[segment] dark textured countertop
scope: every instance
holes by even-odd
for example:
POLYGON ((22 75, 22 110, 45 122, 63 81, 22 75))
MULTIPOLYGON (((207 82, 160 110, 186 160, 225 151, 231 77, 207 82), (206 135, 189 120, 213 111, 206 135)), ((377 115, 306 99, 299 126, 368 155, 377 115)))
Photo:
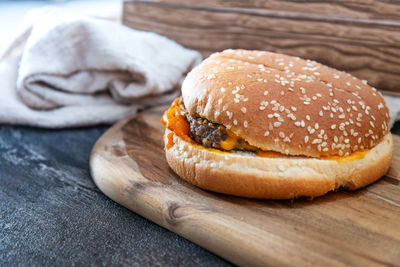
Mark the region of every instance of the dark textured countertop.
POLYGON ((89 169, 89 155, 96 140, 107 130, 109 126, 61 130, 50 130, 11 126, 0 126, 0 266, 20 265, 41 266, 99 265, 108 266, 112 265, 167 266, 224 266, 229 264, 222 259, 179 236, 130 211, 109 199, 97 189, 90 176, 89 169))
MULTIPOLYGON (((113 202, 100 192, 94 184, 89 173, 89 155, 96 140, 107 130, 109 126, 60 130, 50 130, 2 125, 0 131, 0 265, 51 265, 55 266, 76 265, 99 265, 108 266, 112 265, 169 266, 191 266, 195 265, 206 266, 224 266, 230 264, 211 253, 113 202)), ((396 123, 393 132, 400 135, 400 123, 396 123)))

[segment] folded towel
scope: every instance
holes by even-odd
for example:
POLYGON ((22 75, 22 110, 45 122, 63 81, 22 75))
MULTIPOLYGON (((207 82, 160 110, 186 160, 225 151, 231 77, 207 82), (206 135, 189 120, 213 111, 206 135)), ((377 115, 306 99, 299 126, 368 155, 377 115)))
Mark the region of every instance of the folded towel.
POLYGON ((179 94, 179 87, 186 73, 202 59, 198 52, 186 49, 173 41, 154 33, 133 30, 115 22, 91 17, 76 16, 55 8, 44 8, 36 11, 27 16, 24 30, 12 43, 0 59, 0 123, 21 124, 52 128, 91 125, 102 123, 110 123, 132 114, 141 108, 171 101, 179 94))

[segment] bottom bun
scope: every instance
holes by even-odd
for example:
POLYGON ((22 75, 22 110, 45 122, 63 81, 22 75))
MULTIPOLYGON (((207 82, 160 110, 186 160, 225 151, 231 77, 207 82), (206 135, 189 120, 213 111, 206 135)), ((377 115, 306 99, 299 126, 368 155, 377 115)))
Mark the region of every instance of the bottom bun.
MULTIPOLYGON (((393 143, 392 136, 389 132, 376 147, 372 149, 361 159, 339 162, 335 160, 327 160, 299 157, 266 158, 247 153, 234 152, 234 153, 210 150, 184 141, 174 133, 174 145, 166 150, 167 161, 172 169, 183 179, 201 188, 220 193, 253 198, 288 199, 302 196, 311 197, 321 196, 340 187, 352 190, 365 186, 375 181, 384 175, 390 166, 393 154, 393 143)), ((163 139, 167 145, 167 135, 172 132, 167 129, 163 139)))

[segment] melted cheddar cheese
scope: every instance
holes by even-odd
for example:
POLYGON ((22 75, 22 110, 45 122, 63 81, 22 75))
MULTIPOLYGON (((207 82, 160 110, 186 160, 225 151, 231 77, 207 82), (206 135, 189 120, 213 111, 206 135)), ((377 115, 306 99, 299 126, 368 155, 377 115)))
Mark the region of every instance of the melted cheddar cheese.
POLYGON ((239 140, 239 137, 232 132, 233 131, 227 130, 227 138, 220 143, 221 147, 225 150, 231 150, 235 148, 239 140))
MULTIPOLYGON (((176 98, 169 109, 162 115, 161 121, 172 133, 167 134, 167 143, 166 148, 169 149, 174 145, 173 138, 174 134, 175 134, 187 142, 194 144, 196 143, 190 138, 189 133, 190 126, 185 116, 186 112, 183 107, 179 103, 179 98, 176 98)), ((197 148, 223 154, 228 153, 228 151, 235 149, 241 149, 255 152, 258 157, 272 158, 295 157, 292 156, 273 151, 265 151, 253 146, 236 134, 230 130, 226 129, 227 138, 220 143, 222 149, 227 151, 223 151, 218 149, 204 147, 196 144, 197 148)), ((370 150, 364 150, 355 152, 347 156, 323 156, 316 159, 322 160, 334 160, 340 163, 364 158, 369 151, 370 150)))
POLYGON ((353 153, 347 156, 324 156, 319 158, 319 159, 324 160, 334 160, 340 162, 352 161, 364 158, 370 150, 363 150, 361 151, 353 152, 353 153))
POLYGON ((266 151, 260 150, 257 152, 257 156, 271 158, 286 157, 290 157, 289 155, 285 155, 281 153, 273 151, 266 151))
POLYGON ((174 138, 174 134, 175 133, 172 132, 168 133, 167 138, 168 142, 167 143, 166 148, 169 149, 174 145, 173 136, 174 138))
MULTIPOLYGON (((185 141, 191 143, 193 142, 189 135, 189 130, 190 126, 185 117, 186 112, 179 104, 179 98, 176 98, 169 109, 165 111, 160 121, 170 130, 185 141)), ((167 150, 174 145, 173 140, 173 133, 171 136, 169 133, 168 137, 167 150)))

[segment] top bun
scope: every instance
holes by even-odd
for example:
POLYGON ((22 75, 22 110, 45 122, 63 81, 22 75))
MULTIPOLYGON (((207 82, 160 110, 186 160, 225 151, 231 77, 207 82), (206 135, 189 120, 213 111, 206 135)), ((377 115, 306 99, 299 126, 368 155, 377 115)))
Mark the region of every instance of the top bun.
POLYGON ((269 150, 291 155, 302 155, 314 157, 339 155, 344 156, 356 151, 372 148, 377 145, 389 131, 389 111, 381 94, 366 83, 349 74, 312 61, 275 53, 260 51, 227 50, 212 55, 189 73, 182 86, 182 96, 184 104, 190 114, 203 117, 213 122, 223 125, 251 144, 264 150, 269 150))

